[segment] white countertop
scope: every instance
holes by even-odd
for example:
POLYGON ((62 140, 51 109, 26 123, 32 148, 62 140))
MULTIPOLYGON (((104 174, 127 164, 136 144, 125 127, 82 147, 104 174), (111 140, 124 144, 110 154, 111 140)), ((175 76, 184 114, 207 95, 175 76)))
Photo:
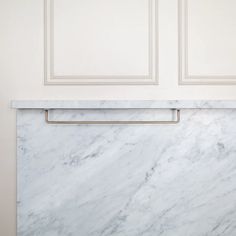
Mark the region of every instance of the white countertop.
POLYGON ((97 109, 112 109, 112 108, 116 109, 139 108, 176 109, 236 109, 236 100, 131 100, 71 100, 13 100, 11 106, 12 108, 21 109, 84 109, 88 108, 97 109))

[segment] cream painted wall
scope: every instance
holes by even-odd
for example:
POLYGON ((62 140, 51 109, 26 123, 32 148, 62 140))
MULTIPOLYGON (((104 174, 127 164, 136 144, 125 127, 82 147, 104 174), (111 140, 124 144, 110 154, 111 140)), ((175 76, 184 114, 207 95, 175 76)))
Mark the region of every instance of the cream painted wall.
MULTIPOLYGON (((160 86, 52 86, 44 86, 43 81, 44 72, 43 65, 43 0, 0 0, 0 236, 14 236, 16 227, 16 147, 15 110, 10 109, 10 101, 14 99, 236 99, 236 86, 178 86, 177 70, 170 70, 166 76, 161 73, 160 86)), ((160 4, 165 4, 165 6, 160 14, 162 20, 168 19, 169 16, 175 16, 177 20, 177 0, 160 0, 160 4)), ((177 58, 177 52, 175 47, 169 47, 160 41, 161 52, 172 57, 177 58)), ((161 27, 160 31, 164 34, 176 34, 177 30, 177 23, 176 26, 168 27, 161 27), (173 27, 176 27, 173 33, 173 27)), ((160 63, 168 65, 168 56, 160 63)))

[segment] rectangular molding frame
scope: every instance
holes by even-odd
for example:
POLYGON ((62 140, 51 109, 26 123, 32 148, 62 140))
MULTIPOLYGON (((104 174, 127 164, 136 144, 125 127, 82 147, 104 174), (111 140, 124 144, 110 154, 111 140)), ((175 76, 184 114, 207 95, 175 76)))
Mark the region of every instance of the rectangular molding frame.
POLYGON ((75 76, 70 75, 54 76, 54 55, 53 46, 54 42, 53 25, 54 18, 53 14, 54 4, 54 0, 44 0, 44 14, 45 22, 44 27, 45 37, 44 41, 45 45, 44 67, 45 73, 45 85, 147 85, 158 84, 159 56, 159 51, 158 46, 159 42, 158 23, 158 0, 148 0, 149 4, 149 75, 147 76, 132 75, 124 76, 117 76, 109 75, 111 76, 95 75, 84 75, 86 76, 81 75, 75 76))
POLYGON ((190 75, 188 69, 188 0, 178 0, 178 13, 179 21, 178 19, 179 29, 179 44, 179 84, 182 85, 236 85, 236 75, 227 75, 223 76, 213 75, 190 75))

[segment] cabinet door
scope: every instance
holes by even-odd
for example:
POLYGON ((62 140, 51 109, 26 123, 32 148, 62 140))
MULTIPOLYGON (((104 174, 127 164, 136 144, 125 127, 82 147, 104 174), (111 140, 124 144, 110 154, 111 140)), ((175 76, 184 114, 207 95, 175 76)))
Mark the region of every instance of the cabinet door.
MULTIPOLYGON (((18 228, 18 236, 128 236, 160 236, 191 236, 214 235, 231 236, 236 235, 236 208, 235 204, 236 194, 235 188, 236 174, 235 142, 236 138, 236 110, 227 110, 213 109, 209 110, 183 109, 181 113, 181 121, 179 125, 155 126, 85 126, 47 125, 44 120, 44 111, 38 110, 18 110, 18 134, 17 138, 18 150, 17 194, 18 206, 17 216, 18 228)), ((79 120, 84 119, 96 120, 115 119, 131 120, 144 119, 169 119, 171 115, 170 111, 150 110, 92 110, 68 110, 51 112, 51 119, 79 120)))
POLYGON ((157 56, 158 52, 157 47, 158 43, 157 22, 158 20, 157 15, 158 1, 152 0, 55 0, 45 0, 45 14, 46 20, 45 31, 46 79, 46 83, 61 84, 156 84, 158 79, 157 72, 157 56))
POLYGON ((180 22, 179 26, 180 32, 180 82, 186 84, 236 84, 236 16, 235 12, 236 8, 236 0, 179 0, 179 10, 180 22))

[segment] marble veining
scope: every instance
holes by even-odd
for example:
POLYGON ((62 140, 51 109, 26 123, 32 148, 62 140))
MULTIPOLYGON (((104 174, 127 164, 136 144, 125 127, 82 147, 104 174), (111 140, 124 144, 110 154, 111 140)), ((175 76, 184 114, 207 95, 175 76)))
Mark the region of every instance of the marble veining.
MULTIPOLYGON (((236 109, 187 109, 181 110, 181 121, 178 125, 134 126, 71 126, 49 125, 44 122, 44 111, 40 109, 17 110, 17 143, 18 149, 17 158, 18 224, 17 228, 18 236, 236 236, 236 109)), ((77 110, 57 111, 51 114, 55 119, 77 119, 86 116, 83 111, 77 110)), ((128 119, 139 119, 143 115, 130 112, 124 112, 117 117, 128 119)), ((154 118, 170 118, 169 112, 160 110, 158 115, 154 114, 154 118)), ((99 118, 110 118, 104 111, 100 110, 99 118)), ((152 118, 152 114, 147 114, 152 118)))

